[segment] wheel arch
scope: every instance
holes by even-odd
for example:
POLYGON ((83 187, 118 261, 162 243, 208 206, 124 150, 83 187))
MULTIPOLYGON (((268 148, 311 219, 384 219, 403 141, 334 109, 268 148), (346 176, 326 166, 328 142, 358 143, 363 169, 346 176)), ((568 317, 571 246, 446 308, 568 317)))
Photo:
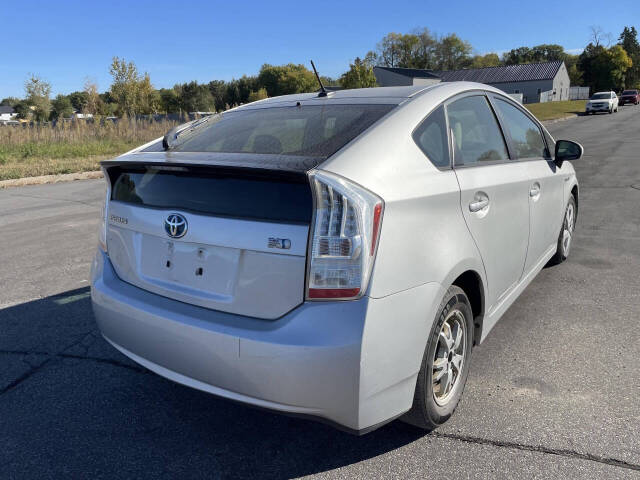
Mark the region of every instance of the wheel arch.
POLYGON ((444 285, 455 285, 464 290, 471 304, 472 311, 474 318, 474 345, 479 344, 482 336, 483 321, 486 307, 486 281, 484 275, 484 268, 481 263, 471 262, 466 262, 461 264, 451 272, 444 285))
POLYGON ((571 192, 571 194, 574 198, 576 207, 575 219, 577 220, 578 215, 579 211, 579 188, 577 183, 575 183, 572 187, 571 192))

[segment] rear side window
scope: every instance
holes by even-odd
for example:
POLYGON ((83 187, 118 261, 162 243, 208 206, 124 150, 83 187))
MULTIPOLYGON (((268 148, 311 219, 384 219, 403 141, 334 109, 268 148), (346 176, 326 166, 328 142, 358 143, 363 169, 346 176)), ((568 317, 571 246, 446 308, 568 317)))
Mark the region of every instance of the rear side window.
POLYGON ((510 135, 517 159, 543 157, 547 157, 546 147, 539 128, 529 117, 514 106, 504 100, 496 99, 495 102, 496 107, 504 120, 504 126, 510 135))
POLYGON ((500 161, 509 159, 505 142, 501 131, 494 114, 484 96, 479 95, 462 98, 453 102, 447 106, 447 112, 449 127, 451 131, 454 150, 454 165, 471 165, 479 163, 500 161))
POLYGON ((185 152, 213 152, 290 155, 320 157, 327 157, 331 155, 357 136, 391 110, 396 105, 370 105, 362 104, 340 105, 304 105, 299 106, 265 108, 233 111, 218 115, 181 139, 178 136, 178 143, 171 150, 185 152))
POLYGON ((450 161, 444 107, 440 106, 428 116, 418 128, 414 131, 413 136, 415 142, 434 165, 438 167, 450 167, 450 161))

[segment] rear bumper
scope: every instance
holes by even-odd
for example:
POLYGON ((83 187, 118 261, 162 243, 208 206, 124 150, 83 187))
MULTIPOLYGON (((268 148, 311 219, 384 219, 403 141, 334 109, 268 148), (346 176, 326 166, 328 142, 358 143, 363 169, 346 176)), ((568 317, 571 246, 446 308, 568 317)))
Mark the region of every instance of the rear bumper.
POLYGON ((278 411, 324 419, 349 430, 361 433, 400 415, 411 407, 416 377, 435 310, 444 291, 439 284, 431 283, 379 299, 363 298, 355 302, 307 302, 277 320, 263 320, 215 311, 175 301, 140 289, 122 281, 117 277, 107 256, 98 250, 92 268, 92 302, 97 322, 105 338, 125 355, 153 371, 176 382, 226 398, 278 411))

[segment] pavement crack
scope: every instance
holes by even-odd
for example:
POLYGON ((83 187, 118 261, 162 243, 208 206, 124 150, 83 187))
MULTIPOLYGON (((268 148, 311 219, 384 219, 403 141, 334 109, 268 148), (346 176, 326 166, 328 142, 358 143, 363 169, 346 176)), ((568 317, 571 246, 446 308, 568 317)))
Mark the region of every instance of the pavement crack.
POLYGON ((140 373, 150 373, 146 369, 132 365, 127 364, 116 360, 103 358, 86 356, 69 354, 59 354, 58 356, 61 358, 92 361, 93 362, 106 364, 118 367, 123 368, 140 373))
POLYGON ((15 388, 34 374, 55 358, 49 357, 38 364, 32 367, 23 374, 11 382, 0 390, 0 396, 15 388))
MULTIPOLYGON (((43 361, 31 366, 31 368, 0 390, 0 396, 1 396, 17 387, 34 374, 53 361, 60 358, 66 351, 71 349, 84 341, 87 336, 92 335, 94 330, 90 330, 89 332, 81 334, 80 338, 65 347, 57 353, 51 354, 44 354, 49 356, 43 360, 43 361)), ((37 354, 34 352, 23 352, 22 355, 37 354)), ((0 353, 12 353, 9 351, 0 351, 0 353)), ((31 365, 28 361, 26 365, 31 365)))
POLYGON ((540 453, 590 461, 617 467, 636 471, 640 471, 640 464, 635 464, 623 461, 618 459, 586 453, 582 453, 567 449, 561 449, 545 447, 540 445, 530 445, 513 442, 493 440, 484 438, 436 432, 431 432, 429 436, 439 438, 452 439, 468 443, 493 446, 540 453))

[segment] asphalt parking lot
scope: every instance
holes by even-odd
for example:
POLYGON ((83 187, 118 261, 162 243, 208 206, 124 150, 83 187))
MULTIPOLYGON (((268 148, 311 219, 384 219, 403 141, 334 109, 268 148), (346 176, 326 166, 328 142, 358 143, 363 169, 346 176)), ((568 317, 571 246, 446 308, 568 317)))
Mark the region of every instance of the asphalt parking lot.
POLYGON ((473 363, 461 405, 449 424, 427 435, 396 421, 364 437, 354 437, 320 424, 244 407, 173 383, 146 371, 115 351, 98 334, 91 310, 88 283, 90 262, 97 240, 97 226, 103 188, 101 180, 0 190, 0 478, 153 478, 161 476, 187 478, 287 478, 307 475, 330 478, 639 478, 640 468, 640 107, 625 106, 615 115, 583 116, 548 126, 554 137, 577 140, 585 146, 586 157, 574 163, 581 185, 578 223, 570 260, 559 266, 545 269, 503 317, 486 341, 474 351, 473 363))

